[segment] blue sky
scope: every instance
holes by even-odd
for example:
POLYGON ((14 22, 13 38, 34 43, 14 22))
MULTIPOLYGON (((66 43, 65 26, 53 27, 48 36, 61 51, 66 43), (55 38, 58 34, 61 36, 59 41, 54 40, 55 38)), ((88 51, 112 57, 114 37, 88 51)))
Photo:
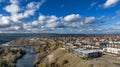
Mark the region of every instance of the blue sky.
POLYGON ((0 33, 66 33, 85 34, 94 34, 99 33, 97 34, 110 33, 120 33, 120 0, 0 0, 0 33))

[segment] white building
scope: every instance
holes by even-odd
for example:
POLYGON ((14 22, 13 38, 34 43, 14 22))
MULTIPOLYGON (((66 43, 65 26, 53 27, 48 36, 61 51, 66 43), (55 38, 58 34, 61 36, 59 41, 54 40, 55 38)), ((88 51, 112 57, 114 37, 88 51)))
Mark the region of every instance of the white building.
POLYGON ((88 50, 84 48, 80 48, 72 50, 74 51, 74 55, 75 53, 78 57, 82 57, 91 58, 98 57, 102 56, 102 53, 98 50, 88 50))
POLYGON ((103 48, 103 51, 106 52, 114 54, 116 54, 120 55, 120 48, 116 48, 106 47, 108 48, 103 48))

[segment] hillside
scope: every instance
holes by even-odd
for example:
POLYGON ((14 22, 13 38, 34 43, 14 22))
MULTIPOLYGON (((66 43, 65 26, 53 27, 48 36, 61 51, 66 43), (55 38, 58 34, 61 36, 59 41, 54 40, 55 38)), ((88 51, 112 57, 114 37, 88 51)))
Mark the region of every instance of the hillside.
POLYGON ((44 66, 45 67, 45 66, 48 67, 117 67, 117 65, 116 65, 110 61, 102 57, 101 58, 86 60, 80 59, 80 58, 75 56, 74 54, 70 53, 68 53, 66 49, 62 48, 58 48, 58 49, 54 51, 49 55, 47 57, 40 65, 40 67, 44 66))

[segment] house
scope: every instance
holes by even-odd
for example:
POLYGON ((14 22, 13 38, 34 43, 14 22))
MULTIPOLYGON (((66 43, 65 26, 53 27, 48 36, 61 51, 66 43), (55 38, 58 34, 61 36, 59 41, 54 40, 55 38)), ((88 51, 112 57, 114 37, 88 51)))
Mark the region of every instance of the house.
POLYGON ((71 43, 66 43, 67 46, 73 46, 73 44, 71 43))
POLYGON ((114 41, 114 44, 118 46, 116 47, 120 47, 120 41, 114 41))
POLYGON ((97 46, 100 46, 100 42, 96 41, 98 42, 95 42, 96 47, 97 46))
POLYGON ((81 43, 85 45, 88 45, 93 44, 93 41, 91 40, 82 40, 81 43))
POLYGON ((103 52, 115 55, 120 56, 120 48, 116 48, 108 47, 107 48, 103 48, 103 52))
POLYGON ((114 41, 114 44, 120 44, 120 41, 114 41))
POLYGON ((108 42, 102 41, 104 42, 100 42, 100 46, 105 47, 110 44, 108 43, 110 42, 108 42))

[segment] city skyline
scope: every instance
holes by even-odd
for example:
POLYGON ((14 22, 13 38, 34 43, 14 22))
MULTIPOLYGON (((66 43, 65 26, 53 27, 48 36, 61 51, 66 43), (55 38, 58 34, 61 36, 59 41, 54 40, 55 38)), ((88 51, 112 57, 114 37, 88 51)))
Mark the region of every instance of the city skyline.
POLYGON ((97 34, 110 33, 120 33, 120 1, 118 0, 51 0, 12 0, 6 1, 8 0, 0 0, 0 33, 40 33, 66 33, 85 34, 94 34, 99 33, 97 34))

